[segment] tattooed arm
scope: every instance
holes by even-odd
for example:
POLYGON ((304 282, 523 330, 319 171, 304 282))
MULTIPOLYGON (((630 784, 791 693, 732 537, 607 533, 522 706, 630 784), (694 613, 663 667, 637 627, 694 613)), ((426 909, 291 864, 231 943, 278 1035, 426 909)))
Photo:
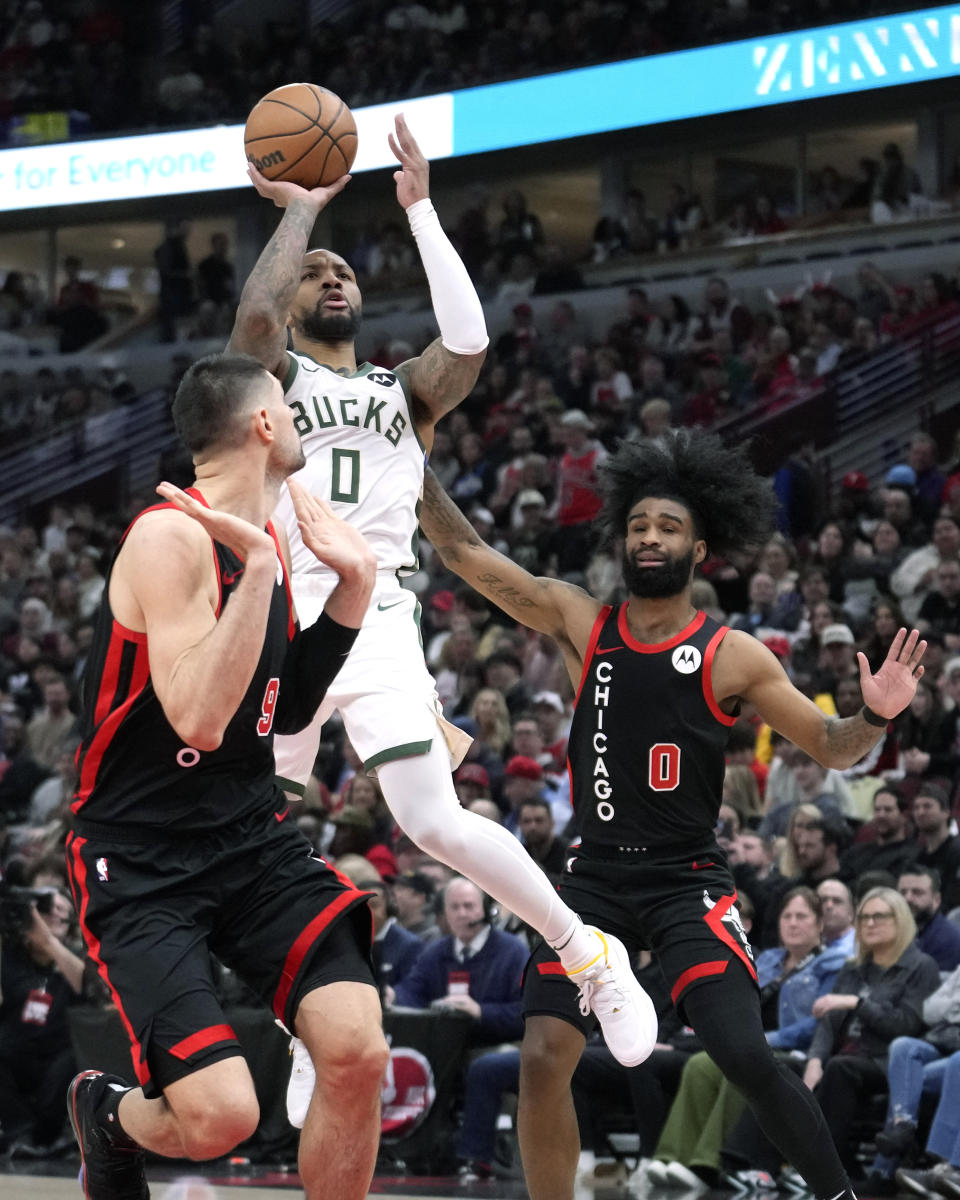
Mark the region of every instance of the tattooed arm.
POLYGON ((563 647, 576 647, 582 657, 593 623, 602 606, 582 589, 557 580, 535 577, 483 542, 463 514, 441 487, 432 471, 428 469, 425 475, 420 521, 424 533, 447 567, 518 622, 556 638, 563 647))
POLYGON ((415 417, 419 431, 431 427, 444 415, 453 409, 468 395, 475 385, 487 351, 466 355, 454 353, 444 346, 441 338, 437 338, 416 358, 408 360, 397 368, 397 374, 406 379, 413 397, 415 417))
POLYGON ((715 656, 712 679, 715 697, 721 704, 738 696, 753 705, 767 723, 826 767, 844 769, 858 762, 885 734, 886 724, 909 705, 924 668, 919 664, 926 646, 915 629, 909 635, 901 628, 877 674, 871 675, 865 656, 859 653, 861 690, 866 707, 850 718, 830 717, 793 686, 776 657, 754 637, 738 632, 728 633, 715 656))
POLYGON ((285 210, 278 227, 262 252, 243 288, 227 352, 251 354, 269 370, 282 378, 286 368, 286 318, 300 282, 303 258, 317 216, 330 200, 343 189, 350 177, 345 175, 328 187, 320 187, 308 190, 294 184, 267 180, 250 164, 248 172, 258 192, 285 210))

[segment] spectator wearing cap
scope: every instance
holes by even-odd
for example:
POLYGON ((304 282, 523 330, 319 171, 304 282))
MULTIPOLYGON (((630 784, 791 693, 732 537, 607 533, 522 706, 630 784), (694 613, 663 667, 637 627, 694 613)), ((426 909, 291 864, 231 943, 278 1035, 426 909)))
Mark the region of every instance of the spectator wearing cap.
POLYGON ((891 576, 891 590, 898 597, 908 622, 916 619, 927 593, 935 582, 937 565, 942 561, 957 560, 960 555, 960 526, 952 516, 943 514, 934 521, 931 540, 927 544, 908 554, 891 576))
POLYGON ((566 757, 569 723, 566 718, 566 710, 561 696, 556 691, 545 690, 535 693, 529 706, 537 721, 545 750, 552 757, 548 768, 555 772, 563 772, 566 767, 566 757))
POLYGON ((393 883, 393 894, 397 920, 407 931, 413 934, 424 944, 431 942, 442 936, 438 923, 436 901, 437 889, 435 881, 428 875, 416 870, 399 873, 393 883))
POLYGON ((521 567, 536 576, 544 574, 553 534, 552 526, 547 518, 547 504, 543 493, 536 489, 524 488, 516 497, 508 540, 508 556, 521 567))
POLYGON ((538 721, 529 711, 514 721, 511 750, 512 755, 531 759, 539 763, 544 771, 545 794, 551 808, 555 833, 562 834, 569 824, 572 816, 569 776, 566 771, 558 772, 554 770, 552 754, 545 748, 538 721))
POLYGON ((868 477, 863 471, 853 470, 843 476, 836 514, 850 529, 853 534, 867 541, 871 539, 877 523, 877 515, 868 477))
POLYGON ((340 811, 333 814, 331 820, 335 829, 329 848, 329 855, 334 860, 346 854, 356 854, 368 860, 384 878, 396 876, 397 864, 394 854, 386 844, 375 842, 374 819, 370 813, 360 808, 346 804, 340 811))
POLYGON ((502 824, 519 837, 519 807, 525 800, 544 797, 544 769, 536 760, 520 755, 515 755, 507 761, 503 784, 503 793, 508 809, 502 824))
POLYGON ((818 660, 817 675, 818 690, 833 693, 839 680, 852 673, 856 665, 855 639, 852 631, 848 625, 839 622, 825 626, 820 635, 820 652, 818 660))
POLYGON ((594 422, 580 409, 570 409, 560 418, 559 427, 565 449, 558 466, 556 518, 558 527, 554 542, 554 551, 558 573, 563 577, 581 577, 592 551, 592 523, 600 510, 601 504, 599 471, 609 456, 604 447, 592 437, 594 422))
POLYGON ((485 767, 475 762, 465 762, 459 767, 454 776, 454 785, 459 801, 464 808, 468 808, 473 801, 480 798, 490 799, 490 776, 485 767))
POLYGON ((448 589, 441 589, 431 596, 427 605, 429 635, 425 652, 425 659, 431 670, 435 670, 439 662, 443 648, 450 635, 450 630, 455 600, 453 592, 448 589))

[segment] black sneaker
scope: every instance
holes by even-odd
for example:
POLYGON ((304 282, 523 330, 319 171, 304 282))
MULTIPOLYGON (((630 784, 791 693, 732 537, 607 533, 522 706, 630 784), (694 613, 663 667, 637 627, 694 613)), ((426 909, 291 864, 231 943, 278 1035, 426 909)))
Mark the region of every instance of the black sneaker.
POLYGON ((914 1146, 917 1129, 916 1124, 911 1121, 890 1122, 874 1137, 877 1150, 886 1157, 900 1160, 907 1156, 908 1151, 914 1146))
POLYGON ((70 1084, 67 1095, 68 1113, 73 1132, 80 1149, 82 1162, 80 1180, 87 1200, 149 1200, 150 1194, 145 1175, 145 1152, 118 1127, 112 1128, 97 1118, 97 1111, 110 1084, 127 1085, 123 1079, 94 1070, 87 1070, 77 1075, 70 1084))
POLYGON ((941 1196, 947 1197, 951 1200, 960 1200, 960 1169, 946 1162, 940 1162, 928 1170, 913 1170, 901 1169, 896 1172, 896 1179, 903 1189, 916 1195, 941 1196))

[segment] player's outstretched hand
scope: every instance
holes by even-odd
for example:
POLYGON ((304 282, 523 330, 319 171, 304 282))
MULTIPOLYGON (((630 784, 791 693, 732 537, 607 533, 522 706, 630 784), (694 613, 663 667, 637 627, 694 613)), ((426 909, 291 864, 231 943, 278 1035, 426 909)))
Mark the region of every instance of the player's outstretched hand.
POLYGON ((394 172, 394 179, 397 185, 397 198, 401 206, 406 209, 416 202, 429 196, 429 164, 409 130, 402 112, 395 117, 396 136, 392 133, 388 134, 388 142, 393 153, 400 163, 400 169, 394 172))
POLYGON ((349 174, 345 174, 328 186, 307 189, 289 181, 275 181, 267 179, 253 164, 248 162, 247 173, 260 195, 271 200, 277 207, 286 208, 294 199, 305 198, 315 202, 318 213, 349 183, 352 178, 349 174))
POLYGON ((246 564, 252 555, 265 554, 275 559, 277 551, 275 543, 268 533, 242 518, 203 505, 184 491, 169 482, 161 482, 156 489, 159 494, 197 522, 217 541, 233 550, 246 564))
POLYGON ((361 575, 370 577, 371 585, 376 573, 376 558, 362 534, 352 526, 338 517, 326 502, 312 495, 299 483, 292 478, 287 481, 304 544, 320 561, 334 570, 340 577, 361 575))
POLYGON ((875 675, 871 675, 867 659, 862 652, 858 652, 862 696, 865 705, 880 716, 892 719, 905 709, 915 695, 917 683, 925 671, 920 662, 928 644, 920 639, 919 631, 914 629, 908 634, 906 628, 901 628, 895 636, 886 658, 875 675))

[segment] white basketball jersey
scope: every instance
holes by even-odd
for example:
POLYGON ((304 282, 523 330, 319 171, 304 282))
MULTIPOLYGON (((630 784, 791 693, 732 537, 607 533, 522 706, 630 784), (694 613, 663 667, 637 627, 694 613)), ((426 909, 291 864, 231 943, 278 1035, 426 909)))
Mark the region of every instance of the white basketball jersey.
MULTIPOLYGON (((328 502, 337 514, 363 533, 377 558, 380 569, 410 571, 417 568, 418 507, 422 494, 425 452, 417 434, 405 391, 395 373, 363 362, 354 375, 341 375, 304 354, 288 352, 290 365, 283 385, 287 403, 293 410, 307 465, 294 476, 309 492, 328 502)), ((273 518, 284 523, 290 539, 293 572, 331 574, 302 543, 288 490, 285 486, 273 518)))

